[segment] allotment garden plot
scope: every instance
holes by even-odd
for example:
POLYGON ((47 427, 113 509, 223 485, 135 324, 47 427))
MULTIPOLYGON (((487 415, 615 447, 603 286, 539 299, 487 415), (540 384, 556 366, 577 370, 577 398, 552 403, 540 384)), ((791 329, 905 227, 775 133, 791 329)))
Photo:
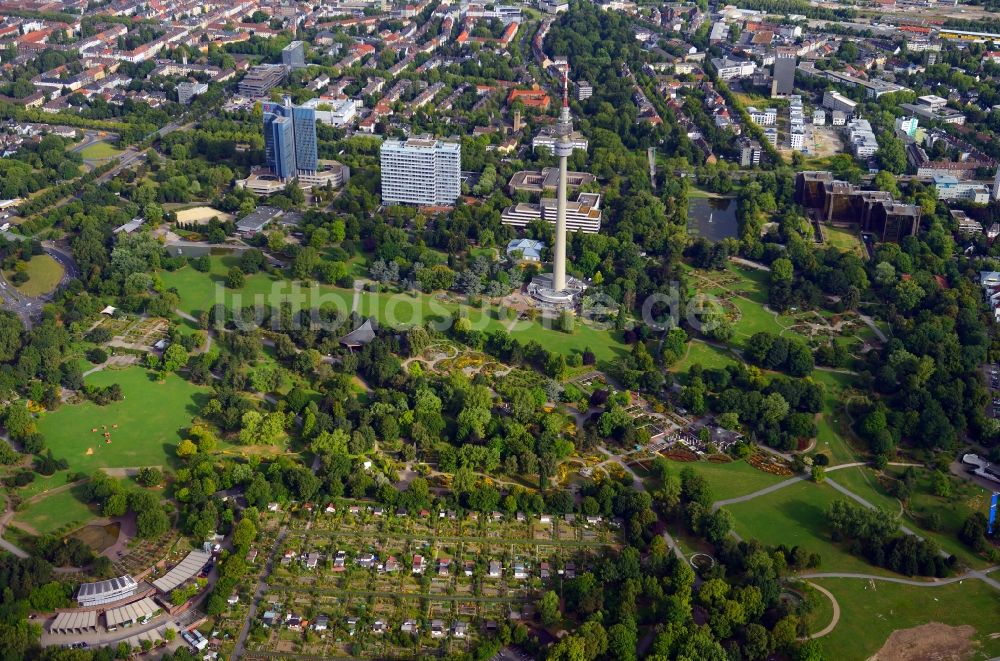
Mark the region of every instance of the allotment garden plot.
POLYGON ((314 515, 301 510, 289 524, 289 533, 278 552, 260 613, 265 634, 252 643, 252 652, 305 654, 315 656, 358 655, 381 658, 415 658, 444 648, 459 652, 483 632, 505 623, 532 619, 539 594, 591 568, 600 555, 621 542, 617 524, 595 517, 532 515, 467 515, 454 512, 391 513, 378 507, 357 505, 338 507, 335 513, 319 507, 314 515))

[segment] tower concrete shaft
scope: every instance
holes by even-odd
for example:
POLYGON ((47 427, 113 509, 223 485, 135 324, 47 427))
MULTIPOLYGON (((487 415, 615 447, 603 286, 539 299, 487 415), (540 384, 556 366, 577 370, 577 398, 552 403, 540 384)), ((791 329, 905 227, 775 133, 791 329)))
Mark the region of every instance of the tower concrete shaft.
POLYGON ((552 288, 556 291, 566 290, 566 239, 567 227, 566 223, 568 158, 572 153, 572 143, 570 139, 572 131, 572 123, 568 101, 568 71, 564 69, 563 90, 563 104, 557 126, 557 134, 558 138, 555 147, 555 154, 559 159, 559 177, 557 189, 557 216, 555 234, 555 243, 552 288))

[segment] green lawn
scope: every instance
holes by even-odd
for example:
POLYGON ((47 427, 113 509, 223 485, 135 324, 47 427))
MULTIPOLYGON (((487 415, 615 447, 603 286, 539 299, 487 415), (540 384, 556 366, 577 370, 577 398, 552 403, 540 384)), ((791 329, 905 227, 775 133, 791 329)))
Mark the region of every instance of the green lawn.
POLYGON ((80 155, 86 160, 99 160, 115 158, 123 152, 107 142, 101 141, 92 144, 81 150, 80 155))
POLYGON ((87 384, 103 386, 118 383, 124 392, 124 399, 102 407, 89 402, 76 405, 64 405, 56 411, 42 414, 37 426, 45 439, 46 447, 51 448, 56 458, 65 458, 69 463, 70 470, 89 473, 99 468, 171 465, 175 462, 174 446, 183 438, 181 431, 189 426, 192 419, 207 401, 207 389, 193 385, 176 375, 163 376, 137 367, 124 370, 104 370, 87 377, 87 384), (103 436, 105 424, 113 442, 107 445, 103 436))
MULTIPOLYGON (((951 625, 972 625, 976 630, 975 639, 980 645, 971 659, 987 659, 1000 655, 1000 638, 990 637, 1000 630, 1000 593, 978 580, 971 580, 939 587, 925 588, 876 581, 874 587, 867 581, 859 579, 815 579, 814 582, 828 589, 835 595, 841 608, 841 618, 835 629, 821 640, 825 658, 841 661, 862 661, 871 657, 879 650, 893 631, 935 622, 951 625)), ((932 658, 915 654, 912 658, 932 658)))
POLYGON ((827 244, 840 249, 846 252, 851 252, 865 258, 866 253, 863 245, 857 233, 850 230, 828 226, 824 226, 823 229, 827 244))
POLYGON ((817 422, 817 442, 815 450, 830 455, 832 465, 856 461, 858 457, 843 436, 849 431, 848 421, 839 410, 839 393, 850 384, 852 377, 848 374, 817 369, 812 373, 811 378, 823 384, 826 389, 823 399, 822 413, 817 422))
MULTIPOLYGON (((449 319, 456 310, 464 309, 473 326, 486 332, 505 327, 522 344, 534 339, 548 350, 569 354, 590 348, 600 362, 608 362, 624 355, 626 351, 621 332, 601 330, 579 321, 571 335, 545 326, 542 321, 519 321, 499 318, 495 308, 480 309, 449 301, 442 301, 437 294, 401 294, 364 292, 360 295, 358 312, 365 316, 374 316, 384 325, 395 327, 449 319)), ((213 257, 210 272, 202 273, 188 266, 173 272, 161 272, 160 276, 167 288, 176 288, 181 298, 181 309, 195 316, 220 302, 230 309, 258 303, 276 307, 286 300, 298 301, 301 308, 332 304, 345 313, 349 313, 353 304, 354 291, 323 285, 307 287, 282 278, 262 273, 246 276, 245 287, 235 290, 225 288, 224 282, 228 269, 238 263, 238 257, 213 257)))
POLYGON ((803 481, 771 493, 745 502, 727 506, 735 518, 735 529, 745 539, 755 538, 769 545, 785 544, 790 547, 799 546, 808 551, 820 554, 822 563, 817 571, 845 571, 884 575, 895 575, 889 571, 870 564, 862 558, 854 556, 831 541, 825 519, 825 512, 833 500, 846 498, 828 485, 818 485, 809 481, 803 481))
POLYGON ((27 526, 26 531, 47 534, 57 532, 64 532, 82 525, 96 515, 82 499, 82 493, 83 485, 77 485, 71 489, 60 492, 42 499, 28 506, 24 511, 18 512, 14 520, 14 525, 27 526))
POLYGON ((724 500, 749 494, 781 481, 787 478, 766 473, 755 468, 744 461, 735 461, 728 463, 715 463, 704 461, 696 462, 670 462, 672 471, 677 475, 685 468, 689 467, 703 477, 710 487, 714 500, 724 500))
POLYGON ((728 351, 698 340, 691 340, 688 345, 688 354, 672 366, 671 371, 677 373, 686 373, 696 362, 706 369, 721 368, 737 363, 737 358, 728 351))
MULTIPOLYGON (((64 274, 64 270, 61 264, 47 254, 33 256, 26 264, 25 272, 29 278, 25 283, 16 286, 17 290, 26 296, 36 297, 50 293, 58 286, 64 274)), ((6 272, 5 276, 10 282, 13 272, 6 272)))
POLYGON ((244 307, 257 304, 277 307, 284 303, 298 301, 300 308, 316 304, 320 305, 333 304, 345 314, 350 313, 353 291, 329 286, 309 287, 264 273, 260 273, 246 276, 244 288, 236 289, 225 288, 225 281, 228 270, 239 263, 238 256, 212 257, 210 271, 205 274, 187 266, 172 272, 164 271, 159 274, 165 286, 177 290, 181 300, 181 309, 195 316, 208 311, 215 305, 221 303, 229 309, 244 307))

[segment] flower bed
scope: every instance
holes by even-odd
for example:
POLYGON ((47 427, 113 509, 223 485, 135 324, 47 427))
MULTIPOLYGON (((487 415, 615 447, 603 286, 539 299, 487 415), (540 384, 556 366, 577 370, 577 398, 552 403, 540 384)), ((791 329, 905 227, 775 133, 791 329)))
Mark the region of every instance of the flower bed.
POLYGON ((680 448, 671 448, 662 452, 663 456, 673 461, 686 462, 698 461, 699 458, 697 454, 689 450, 680 448))
POLYGON ((719 453, 721 454, 714 454, 708 457, 708 461, 712 463, 716 463, 720 464, 725 463, 730 463, 733 459, 727 455, 719 453))
POLYGON ((789 476, 793 475, 791 468, 784 462, 778 458, 763 452, 754 452, 748 460, 748 463, 761 471, 778 476, 789 476))

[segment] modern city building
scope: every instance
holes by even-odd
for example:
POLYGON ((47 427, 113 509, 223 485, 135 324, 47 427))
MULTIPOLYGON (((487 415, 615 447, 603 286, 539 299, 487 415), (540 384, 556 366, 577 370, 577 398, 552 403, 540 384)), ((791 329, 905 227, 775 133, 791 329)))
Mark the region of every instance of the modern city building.
POLYGON ((872 128, 868 120, 862 119, 853 119, 847 125, 848 139, 852 149, 859 159, 866 159, 874 156, 879 146, 872 128))
POLYGON ((205 93, 208 89, 208 85, 204 83, 193 82, 189 81, 185 81, 177 84, 178 103, 185 105, 189 104, 194 97, 205 93))
POLYGON ((291 41, 281 52, 283 65, 292 69, 297 68, 305 67, 305 44, 301 41, 291 41))
POLYGON ((795 47, 780 47, 776 50, 771 93, 771 97, 784 97, 794 93, 794 83, 797 53, 795 47))
POLYGON ((336 99, 314 98, 302 103, 304 107, 314 108, 316 115, 316 120, 321 123, 339 127, 348 126, 358 117, 358 109, 360 102, 353 99, 336 99))
POLYGON ((284 65, 272 64, 262 64, 249 70, 238 86, 238 90, 241 95, 249 97, 262 97, 267 95, 270 90, 277 86, 284 80, 288 70, 284 65))
POLYGON ((739 143, 740 149, 740 163, 742 167, 756 166, 760 164, 762 149, 759 142, 745 138, 742 138, 739 143))
POLYGON ((278 179, 285 180, 295 177, 300 173, 314 173, 317 169, 317 150, 315 109, 307 107, 293 105, 287 96, 282 104, 267 102, 262 105, 266 164, 278 179))
POLYGON ((911 138, 916 138, 919 122, 918 118, 913 116, 905 117, 896 118, 895 123, 895 130, 911 138))
POLYGON ((979 204, 985 204, 989 203, 991 195, 990 187, 981 183, 966 181, 961 181, 952 175, 934 175, 933 180, 938 199, 945 201, 967 201, 979 204))
POLYGON ((859 225, 862 232, 872 235, 876 241, 897 243, 907 236, 915 235, 919 230, 922 211, 920 206, 895 202, 889 192, 861 190, 849 182, 837 180, 830 171, 803 171, 796 174, 795 201, 807 209, 810 216, 822 222, 830 223, 836 226, 859 225))
MULTIPOLYGON (((600 206, 601 196, 595 193, 581 193, 575 202, 566 202, 566 231, 596 233, 601 229, 602 213, 600 206)), ((518 228, 523 228, 533 221, 544 220, 553 225, 557 225, 558 209, 558 201, 554 198, 542 198, 538 204, 520 203, 509 206, 501 214, 502 224, 518 228)))
POLYGON ((391 139, 384 141, 380 150, 381 165, 382 199, 384 204, 453 205, 460 193, 461 147, 459 143, 438 140, 428 135, 403 140, 391 139))
POLYGON ((832 90, 828 90, 824 93, 822 105, 832 111, 839 111, 847 115, 853 115, 857 106, 856 102, 837 92, 832 90))

